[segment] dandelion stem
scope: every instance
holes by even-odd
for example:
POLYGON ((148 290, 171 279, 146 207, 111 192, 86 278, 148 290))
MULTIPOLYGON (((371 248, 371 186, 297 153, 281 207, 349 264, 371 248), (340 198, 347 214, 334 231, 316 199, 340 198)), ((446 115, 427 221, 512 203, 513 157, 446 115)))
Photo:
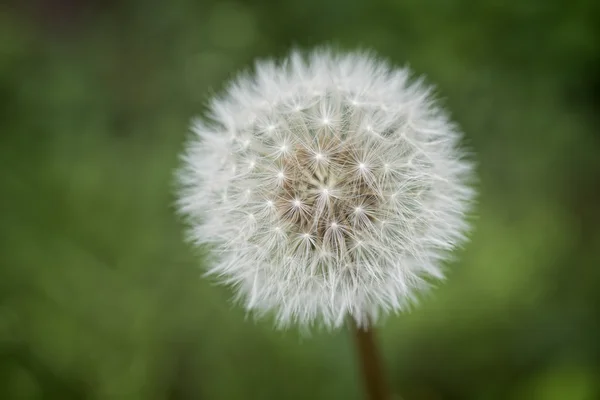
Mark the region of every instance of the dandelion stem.
POLYGON ((384 376, 381 358, 377 350, 375 334, 373 327, 367 327, 363 328, 357 325, 352 318, 352 324, 353 328, 364 381, 365 387, 369 400, 390 400, 391 396, 384 376))

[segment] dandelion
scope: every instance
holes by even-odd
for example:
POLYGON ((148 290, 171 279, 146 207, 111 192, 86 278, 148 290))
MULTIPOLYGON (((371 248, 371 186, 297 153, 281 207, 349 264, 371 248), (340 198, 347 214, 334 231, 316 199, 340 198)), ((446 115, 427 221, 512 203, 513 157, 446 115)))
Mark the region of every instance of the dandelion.
POLYGON ((474 168, 458 145, 462 134, 432 98, 430 86, 411 78, 408 69, 395 69, 368 53, 338 54, 328 50, 319 50, 305 56, 295 51, 282 62, 264 61, 257 64, 254 75, 242 75, 230 84, 222 96, 211 100, 208 117, 196 121, 178 175, 180 184, 178 208, 191 224, 189 236, 195 244, 214 244, 216 258, 207 271, 221 282, 232 285, 246 309, 260 315, 274 313, 279 326, 322 324, 333 329, 341 326, 348 317, 363 329, 387 314, 404 310, 429 283, 444 277, 442 264, 451 251, 465 242, 468 225, 466 218, 474 193, 470 183, 474 168))

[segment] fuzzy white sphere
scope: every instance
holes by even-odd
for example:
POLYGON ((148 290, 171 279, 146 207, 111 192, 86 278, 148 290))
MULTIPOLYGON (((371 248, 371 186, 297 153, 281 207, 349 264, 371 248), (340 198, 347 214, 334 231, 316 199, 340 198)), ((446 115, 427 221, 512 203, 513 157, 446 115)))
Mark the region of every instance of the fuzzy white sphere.
POLYGON ((221 281, 232 285, 247 309, 261 314, 274 311, 280 327, 296 323, 304 327, 319 321, 329 327, 339 327, 348 315, 363 327, 389 312, 403 310, 430 280, 443 278, 441 264, 451 250, 464 242, 468 225, 465 218, 475 191, 470 187, 473 168, 457 145, 462 134, 434 102, 426 85, 410 80, 408 69, 396 69, 367 53, 338 54, 321 49, 305 57, 295 52, 280 64, 268 61, 258 63, 254 74, 241 76, 228 86, 224 95, 211 101, 209 118, 194 122, 194 136, 186 150, 182 167, 178 172, 180 186, 178 207, 191 223, 190 237, 195 244, 214 243, 217 257, 209 271, 221 281))

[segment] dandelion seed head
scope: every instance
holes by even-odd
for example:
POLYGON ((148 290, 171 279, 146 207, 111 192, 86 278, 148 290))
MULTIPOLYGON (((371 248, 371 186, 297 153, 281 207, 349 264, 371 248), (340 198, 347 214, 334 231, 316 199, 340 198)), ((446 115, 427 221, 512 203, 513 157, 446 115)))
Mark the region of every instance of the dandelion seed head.
POLYGON ((208 272, 235 287, 237 298, 258 315, 274 313, 279 326, 321 324, 332 328, 339 327, 348 315, 363 327, 390 313, 404 310, 430 281, 443 277, 442 264, 452 250, 464 243, 469 226, 466 220, 475 193, 470 184, 474 169, 459 146, 462 133, 435 102, 423 82, 411 80, 407 69, 396 69, 367 53, 337 54, 328 50, 318 50, 306 56, 294 52, 280 64, 269 61, 258 63, 254 77, 244 75, 236 79, 221 96, 211 101, 208 118, 195 121, 192 140, 188 144, 178 176, 180 185, 178 207, 190 224, 190 239, 196 244, 211 243, 218 249, 218 257, 208 272))

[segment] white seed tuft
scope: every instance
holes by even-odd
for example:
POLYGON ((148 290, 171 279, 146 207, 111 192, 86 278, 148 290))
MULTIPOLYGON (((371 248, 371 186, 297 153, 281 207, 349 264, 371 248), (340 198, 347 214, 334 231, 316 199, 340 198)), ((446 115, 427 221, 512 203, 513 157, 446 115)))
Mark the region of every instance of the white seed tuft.
POLYGON ((306 57, 294 52, 280 64, 269 61, 258 63, 254 77, 242 76, 231 84, 223 96, 211 100, 209 118, 193 123, 194 138, 190 141, 178 174, 180 185, 178 207, 191 223, 190 237, 196 244, 213 243, 220 254, 208 272, 234 287, 247 309, 262 314, 274 311, 280 327, 294 323, 305 326, 320 322, 329 327, 339 327, 348 315, 363 327, 389 313, 404 310, 430 280, 442 278, 442 262, 452 250, 465 242, 468 225, 465 215, 470 209, 475 191, 470 186, 474 169, 458 146, 462 134, 430 97, 431 90, 420 81, 410 82, 408 69, 395 69, 366 53, 339 54, 321 49, 306 57))

